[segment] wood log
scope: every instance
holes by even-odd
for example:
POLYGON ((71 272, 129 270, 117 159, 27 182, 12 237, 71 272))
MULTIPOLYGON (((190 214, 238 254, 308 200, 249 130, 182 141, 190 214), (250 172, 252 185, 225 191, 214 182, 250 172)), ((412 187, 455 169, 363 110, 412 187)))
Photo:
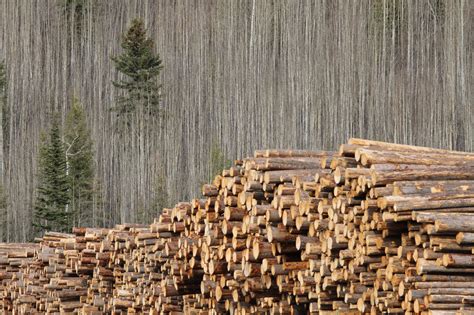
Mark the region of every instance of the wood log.
POLYGON ((0 308, 2 313, 35 314, 126 314, 209 314, 232 313, 268 314, 313 313, 328 314, 391 313, 404 314, 452 313, 469 311, 474 301, 474 244, 473 217, 474 179, 471 165, 474 154, 354 139, 340 147, 339 153, 292 150, 262 150, 221 172, 212 183, 203 186, 201 197, 165 210, 150 225, 122 224, 110 229, 75 228, 72 234, 48 232, 34 245, 0 245, 0 308))

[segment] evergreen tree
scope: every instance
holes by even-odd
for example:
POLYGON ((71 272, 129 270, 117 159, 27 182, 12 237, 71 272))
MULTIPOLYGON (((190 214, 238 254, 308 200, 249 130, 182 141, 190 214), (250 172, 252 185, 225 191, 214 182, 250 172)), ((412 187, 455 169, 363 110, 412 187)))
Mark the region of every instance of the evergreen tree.
POLYGON ((34 226, 41 231, 53 230, 56 231, 69 231, 71 227, 71 215, 68 206, 70 201, 69 180, 67 174, 67 164, 64 146, 61 136, 59 117, 54 115, 51 128, 49 132, 48 136, 43 135, 39 155, 39 167, 37 193, 37 197, 34 209, 34 226))
POLYGON ((74 99, 72 107, 68 113, 66 118, 64 138, 66 151, 67 167, 67 172, 70 188, 70 203, 69 210, 73 217, 73 221, 74 225, 85 226, 91 226, 95 225, 95 213, 93 213, 94 190, 93 145, 89 128, 86 123, 86 116, 83 108, 77 99, 74 99))
POLYGON ((124 36, 121 46, 124 50, 123 54, 112 58, 117 70, 125 77, 123 79, 113 82, 114 86, 126 92, 119 100, 118 104, 113 109, 120 118, 136 112, 139 109, 149 115, 154 116, 160 114, 160 86, 157 81, 162 68, 162 62, 159 55, 153 52, 154 43, 152 39, 147 37, 146 30, 144 26, 144 22, 140 19, 134 19, 130 27, 124 36))

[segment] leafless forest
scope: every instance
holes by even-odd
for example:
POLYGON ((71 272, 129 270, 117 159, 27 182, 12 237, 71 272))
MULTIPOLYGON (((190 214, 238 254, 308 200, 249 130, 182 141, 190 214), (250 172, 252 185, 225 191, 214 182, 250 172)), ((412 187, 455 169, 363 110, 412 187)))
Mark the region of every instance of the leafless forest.
POLYGON ((461 0, 287 1, 198 1, 166 0, 60 1, 0 0, 0 59, 5 61, 7 72, 7 106, 9 115, 3 122, 2 178, 7 197, 8 241, 29 240, 35 188, 39 133, 49 126, 51 109, 58 109, 64 116, 76 95, 86 108, 95 146, 97 178, 101 185, 102 202, 106 210, 105 225, 136 221, 139 209, 148 206, 153 198, 156 179, 164 176, 171 203, 194 196, 209 172, 208 158, 213 144, 219 145, 227 158, 233 159, 248 155, 256 148, 287 148, 334 149, 334 144, 345 142, 349 136, 469 151, 474 149, 474 61, 474 1, 461 0), (114 128, 115 116, 109 109, 119 97, 111 82, 118 77, 110 58, 120 53, 120 37, 134 17, 143 18, 165 65, 162 74, 164 117, 156 123, 155 137, 150 143, 134 139, 133 135, 119 135, 114 128))

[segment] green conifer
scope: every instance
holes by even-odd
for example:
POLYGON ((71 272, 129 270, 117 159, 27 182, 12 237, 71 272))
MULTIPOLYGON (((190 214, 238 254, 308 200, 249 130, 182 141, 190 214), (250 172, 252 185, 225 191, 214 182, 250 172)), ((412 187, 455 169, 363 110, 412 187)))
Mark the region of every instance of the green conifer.
POLYGON ((38 176, 37 197, 34 209, 34 225, 41 231, 51 230, 64 232, 70 230, 71 226, 71 214, 68 208, 70 200, 69 181, 67 174, 67 166, 65 150, 61 136, 59 117, 54 115, 51 128, 49 132, 48 136, 42 136, 42 141, 39 154, 39 169, 38 176))
POLYGON ((117 70, 124 76, 122 80, 113 81, 114 86, 126 92, 119 100, 118 104, 112 108, 117 114, 120 117, 136 112, 138 106, 143 106, 142 110, 147 114, 152 116, 160 114, 160 86, 157 81, 162 68, 162 62, 159 55, 153 52, 154 43, 152 39, 147 36, 144 22, 140 19, 134 19, 130 27, 124 36, 121 46, 124 51, 121 55, 112 58, 117 70))

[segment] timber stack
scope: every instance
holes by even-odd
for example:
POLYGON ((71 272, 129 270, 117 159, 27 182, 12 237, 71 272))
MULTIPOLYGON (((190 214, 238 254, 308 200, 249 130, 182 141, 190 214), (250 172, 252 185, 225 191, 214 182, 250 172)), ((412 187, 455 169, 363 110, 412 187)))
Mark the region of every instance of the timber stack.
POLYGON ((351 139, 336 152, 293 150, 256 150, 254 157, 236 161, 235 165, 219 174, 212 183, 203 186, 202 197, 164 210, 151 225, 124 224, 111 229, 75 228, 73 234, 47 233, 38 244, 0 246, 0 270, 2 309, 8 313, 157 314, 304 314, 474 314, 474 153, 469 153, 356 139, 351 139))
POLYGON ((9 298, 9 290, 13 281, 19 276, 22 267, 32 262, 35 258, 35 253, 38 246, 35 244, 23 244, 15 243, 13 244, 0 244, 0 310, 10 312, 13 310, 12 299, 9 298))

